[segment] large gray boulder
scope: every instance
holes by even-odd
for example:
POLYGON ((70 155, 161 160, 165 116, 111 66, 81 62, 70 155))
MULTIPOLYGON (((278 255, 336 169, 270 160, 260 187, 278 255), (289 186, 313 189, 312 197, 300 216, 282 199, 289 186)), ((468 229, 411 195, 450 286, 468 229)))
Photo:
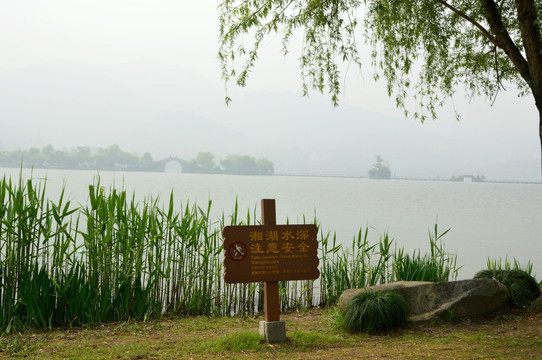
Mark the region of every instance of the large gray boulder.
POLYGON ((340 309, 344 309, 352 297, 361 292, 385 290, 394 291, 403 297, 409 305, 410 321, 422 321, 445 317, 448 313, 457 318, 470 318, 498 311, 508 306, 511 301, 510 294, 504 285, 493 279, 472 279, 459 281, 443 282, 402 281, 363 288, 345 290, 341 296, 339 302, 340 309))

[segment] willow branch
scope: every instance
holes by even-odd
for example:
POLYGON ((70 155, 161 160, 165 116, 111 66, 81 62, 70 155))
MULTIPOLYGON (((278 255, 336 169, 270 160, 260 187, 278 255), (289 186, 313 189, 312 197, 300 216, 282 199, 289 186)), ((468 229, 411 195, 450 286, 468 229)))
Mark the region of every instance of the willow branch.
POLYGON ((499 46, 498 42, 491 34, 487 29, 471 17, 466 14, 462 11, 448 3, 447 1, 441 0, 437 0, 437 2, 438 2, 449 9, 453 12, 466 20, 480 30, 483 35, 491 42, 495 45, 499 46))

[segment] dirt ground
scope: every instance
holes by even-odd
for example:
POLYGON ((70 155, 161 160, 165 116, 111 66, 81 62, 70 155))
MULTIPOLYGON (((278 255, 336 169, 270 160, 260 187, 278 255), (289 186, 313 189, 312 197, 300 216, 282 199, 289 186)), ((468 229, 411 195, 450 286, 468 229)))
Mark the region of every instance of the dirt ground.
MULTIPOLYGON (((407 328, 385 336, 369 336, 361 337, 359 343, 348 346, 340 346, 336 348, 318 350, 309 357, 313 359, 473 359, 542 359, 542 309, 531 313, 526 313, 515 311, 509 311, 490 317, 467 321, 456 320, 449 322, 426 322, 411 325, 407 328), (506 342, 506 346, 500 348, 494 345, 506 342)), ((316 326, 320 321, 321 314, 317 313, 299 315, 293 314, 285 317, 292 323, 298 323, 304 327, 316 326)))
POLYGON ((7 339, 9 346, 0 347, 0 359, 124 359, 128 360, 143 359, 213 359, 217 358, 234 359, 339 359, 542 359, 542 309, 537 308, 530 311, 508 311, 485 318, 467 321, 431 322, 412 324, 407 328, 382 336, 344 334, 332 328, 329 311, 320 309, 282 314, 281 319, 286 321, 288 342, 277 344, 258 344, 254 347, 238 350, 220 347, 214 348, 213 340, 245 330, 251 332, 257 331, 260 318, 238 318, 218 319, 201 317, 164 319, 146 323, 103 324, 92 328, 57 330, 24 334, 7 339))

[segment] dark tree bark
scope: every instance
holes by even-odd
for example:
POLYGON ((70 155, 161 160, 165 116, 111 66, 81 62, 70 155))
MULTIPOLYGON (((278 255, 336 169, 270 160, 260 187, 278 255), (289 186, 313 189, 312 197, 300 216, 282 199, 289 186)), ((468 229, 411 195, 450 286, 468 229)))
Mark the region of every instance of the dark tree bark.
POLYGON ((537 22, 537 15, 534 0, 516 0, 517 13, 523 42, 529 69, 530 79, 528 83, 531 89, 539 114, 539 132, 541 151, 541 176, 542 174, 542 37, 539 26, 537 22))
POLYGON ((520 51, 517 46, 511 38, 503 22, 496 4, 494 0, 482 0, 486 11, 485 16, 491 30, 494 36, 494 44, 501 49, 502 49, 512 62, 522 78, 528 83, 530 82, 529 64, 520 51))
POLYGON ((521 76, 526 82, 531 89, 539 115, 539 133, 541 156, 541 180, 542 178, 542 36, 537 21, 537 15, 534 0, 515 0, 518 20, 523 43, 524 55, 518 48, 509 35, 503 23, 496 4, 494 0, 481 0, 486 10, 486 18, 491 30, 495 37, 495 45, 502 49, 512 62, 521 76))
POLYGON ((490 41, 507 55, 520 75, 525 81, 531 90, 539 113, 539 133, 541 157, 541 180, 542 178, 542 36, 537 20, 538 16, 534 2, 534 0, 515 0, 518 21, 523 43, 523 52, 512 39, 502 20, 498 6, 494 0, 480 0, 485 10, 485 17, 489 26, 491 33, 478 23, 471 18, 466 14, 460 11, 444 0, 436 0, 468 21, 482 32, 486 37, 490 41))

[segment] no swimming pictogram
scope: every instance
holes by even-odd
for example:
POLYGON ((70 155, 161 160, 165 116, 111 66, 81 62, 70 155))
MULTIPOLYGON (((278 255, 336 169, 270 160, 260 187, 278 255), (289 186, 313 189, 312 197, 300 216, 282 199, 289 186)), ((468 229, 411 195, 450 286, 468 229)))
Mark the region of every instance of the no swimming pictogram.
POLYGON ((247 249, 244 243, 238 241, 231 244, 228 251, 230 258, 235 261, 241 261, 246 257, 247 253, 247 249))

